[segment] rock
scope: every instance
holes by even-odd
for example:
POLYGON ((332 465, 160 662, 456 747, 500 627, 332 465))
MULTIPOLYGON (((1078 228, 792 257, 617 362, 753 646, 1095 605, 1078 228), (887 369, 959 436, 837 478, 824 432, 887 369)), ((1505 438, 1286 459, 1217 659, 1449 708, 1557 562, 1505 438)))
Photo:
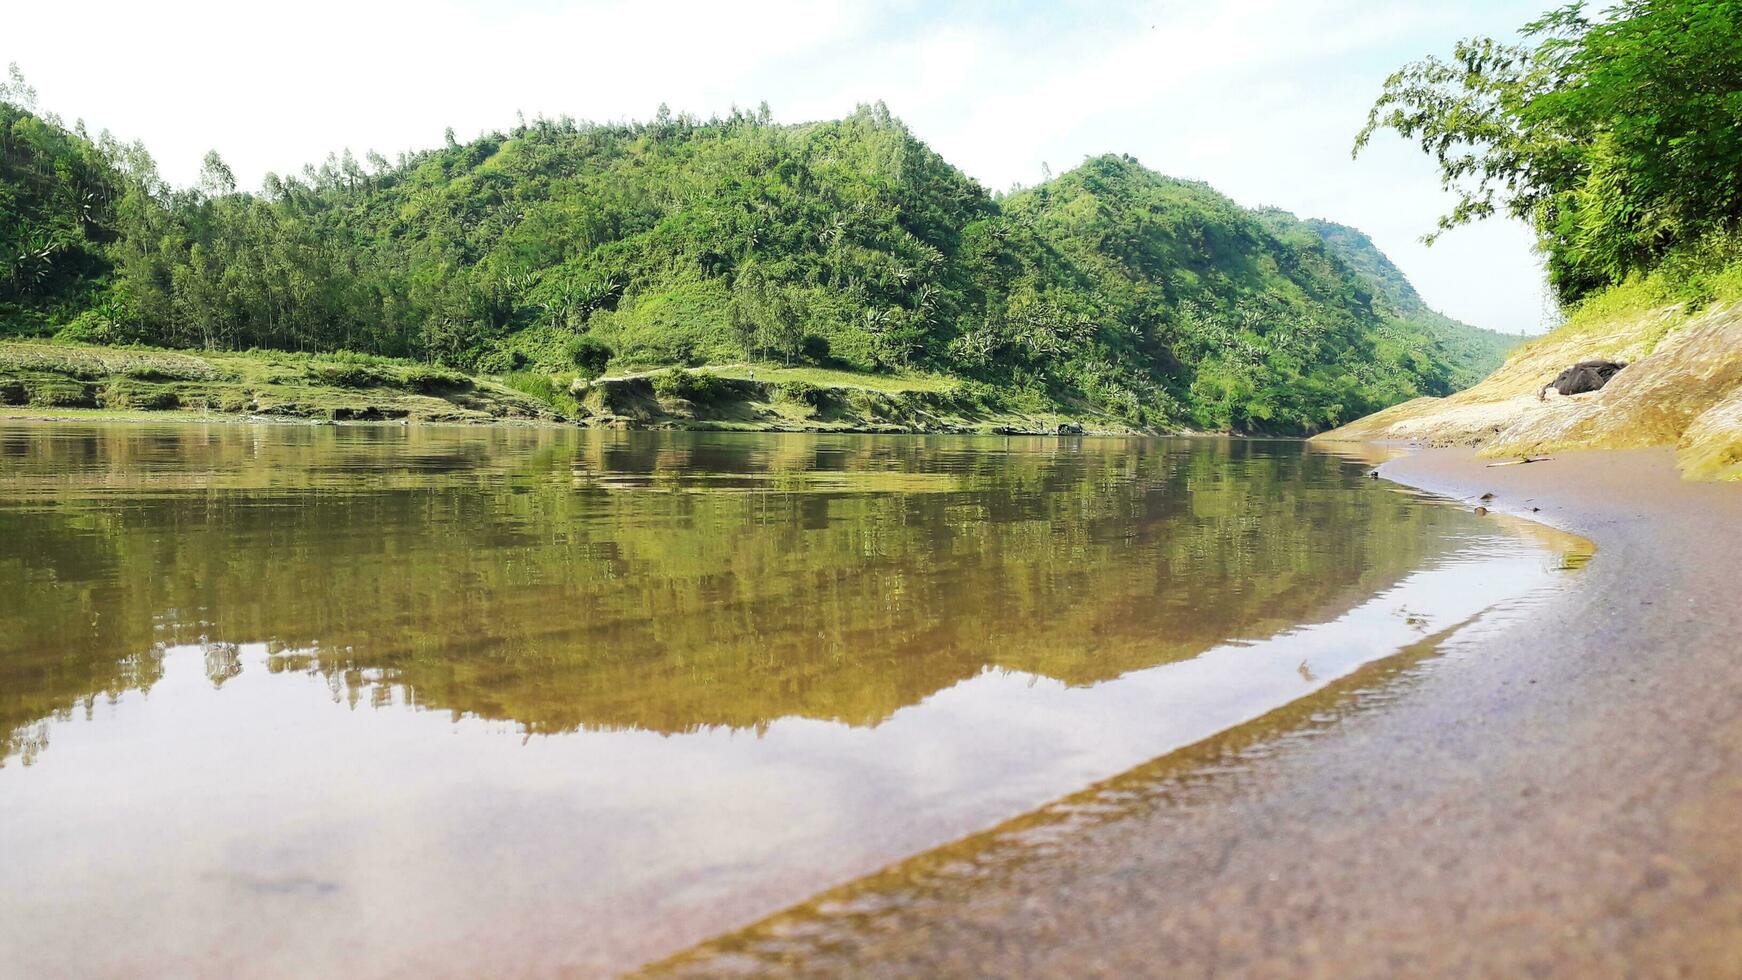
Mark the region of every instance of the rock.
POLYGON ((1057 435, 1080 435, 1084 434, 1084 427, 1079 423, 1067 421, 1059 423, 1057 430, 1057 435))
POLYGON ((1564 370, 1548 385, 1543 390, 1544 395, 1551 388, 1563 395, 1574 395, 1599 390, 1605 386, 1613 376, 1627 366, 1619 362, 1603 360, 1590 360, 1580 362, 1564 370))
POLYGON ((1486 516, 1489 512, 1487 507, 1479 506, 1474 509, 1474 514, 1478 516, 1486 516))

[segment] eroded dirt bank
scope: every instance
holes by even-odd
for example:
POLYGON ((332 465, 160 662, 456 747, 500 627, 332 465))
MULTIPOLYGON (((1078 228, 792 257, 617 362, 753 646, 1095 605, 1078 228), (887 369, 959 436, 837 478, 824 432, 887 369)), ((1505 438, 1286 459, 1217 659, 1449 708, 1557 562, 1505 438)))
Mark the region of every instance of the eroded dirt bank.
POLYGON ((1549 463, 1490 469, 1466 450, 1434 450, 1385 463, 1385 477, 1472 500, 1493 492, 1489 508, 1529 515, 1594 540, 1599 549, 1577 583, 1470 643, 1427 644, 1299 706, 1141 768, 1092 792, 861 881, 655 967, 653 972, 687 974, 1330 976, 1464 975, 1603 976, 1734 976, 1742 971, 1742 746, 1742 606, 1734 574, 1742 543, 1742 487, 1681 481, 1672 449, 1570 454, 1549 463))
POLYGON ((1731 304, 1689 316, 1676 309, 1567 326, 1518 350, 1494 376, 1452 397, 1415 399, 1316 437, 1331 442, 1407 441, 1425 445, 1477 447, 1489 458, 1576 449, 1675 446, 1683 474, 1696 479, 1742 479, 1742 305, 1731 304), (1589 359, 1616 360, 1629 365, 1600 390, 1575 396, 1537 395, 1562 369, 1589 359))

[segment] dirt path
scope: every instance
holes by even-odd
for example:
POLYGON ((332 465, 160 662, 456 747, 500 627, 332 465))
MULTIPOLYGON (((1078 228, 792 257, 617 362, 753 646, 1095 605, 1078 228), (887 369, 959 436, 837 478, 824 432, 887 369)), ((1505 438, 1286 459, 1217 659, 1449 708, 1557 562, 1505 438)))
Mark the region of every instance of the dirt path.
POLYGON ((1547 463, 1490 469, 1461 449, 1396 458, 1381 471, 1395 481, 1471 499, 1492 491, 1491 509, 1525 514, 1593 540, 1599 549, 1578 587, 1549 598, 1477 642, 1428 643, 1307 701, 977 838, 919 857, 655 968, 678 973, 1133 976, 1742 976, 1742 486, 1681 482, 1670 450, 1567 454, 1547 463))

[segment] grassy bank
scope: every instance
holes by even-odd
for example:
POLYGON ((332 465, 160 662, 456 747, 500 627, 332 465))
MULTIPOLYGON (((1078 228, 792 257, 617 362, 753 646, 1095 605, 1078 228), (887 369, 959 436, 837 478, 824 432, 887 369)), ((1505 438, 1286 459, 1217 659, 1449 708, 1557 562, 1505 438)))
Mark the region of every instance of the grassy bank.
POLYGON ((4 342, 0 344, 0 411, 11 416, 101 412, 108 414, 166 413, 332 421, 518 422, 559 421, 558 413, 547 403, 501 383, 437 367, 382 358, 351 355, 318 356, 279 352, 193 353, 143 348, 119 348, 39 342, 4 342))
POLYGON ((224 417, 316 421, 392 421, 446 423, 576 424, 596 427, 909 432, 984 432, 1131 431, 1125 424, 1090 407, 1033 402, 980 385, 924 374, 871 374, 821 368, 739 364, 630 372, 606 379, 531 370, 477 377, 445 368, 365 355, 315 355, 278 352, 208 353, 26 341, 0 342, 0 417, 224 417))

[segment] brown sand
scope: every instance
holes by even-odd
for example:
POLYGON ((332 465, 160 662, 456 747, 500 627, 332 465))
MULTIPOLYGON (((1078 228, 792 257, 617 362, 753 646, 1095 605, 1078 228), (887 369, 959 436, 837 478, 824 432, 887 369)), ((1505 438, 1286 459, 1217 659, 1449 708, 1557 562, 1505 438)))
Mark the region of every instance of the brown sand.
POLYGON ((994 831, 915 859, 653 968, 678 973, 1132 976, 1742 976, 1742 487, 1680 481, 1672 449, 1572 453, 1546 463, 1489 469, 1465 450, 1435 450, 1391 460, 1381 471, 1393 480, 1470 500, 1492 491, 1491 510, 1525 514, 1593 540, 1599 549, 1580 582, 1459 654, 1437 655, 1432 645, 1377 666, 1305 702, 994 831))

